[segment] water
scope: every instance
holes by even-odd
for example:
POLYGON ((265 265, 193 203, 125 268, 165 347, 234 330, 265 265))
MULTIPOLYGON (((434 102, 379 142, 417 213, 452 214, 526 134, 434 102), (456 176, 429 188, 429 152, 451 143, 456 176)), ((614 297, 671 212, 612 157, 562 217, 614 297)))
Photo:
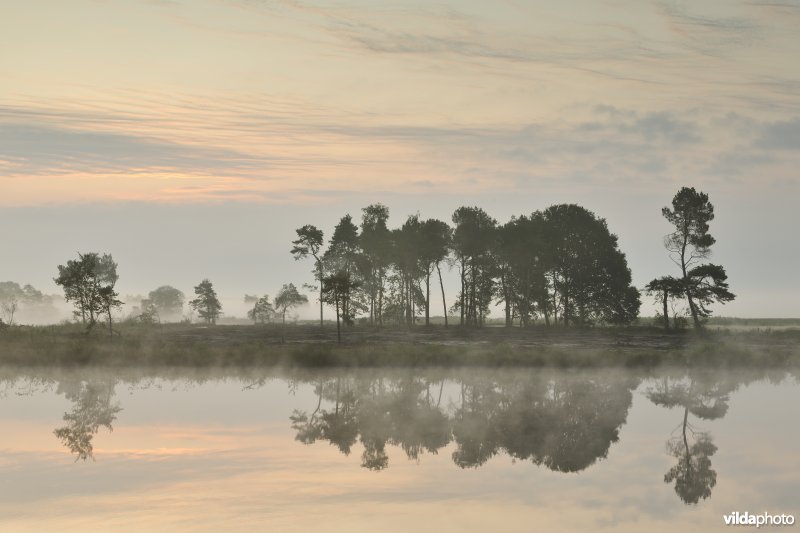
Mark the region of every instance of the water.
POLYGON ((733 511, 799 514, 800 474, 800 390, 795 377, 783 374, 667 371, 645 374, 623 371, 486 370, 245 372, 181 371, 5 371, 0 374, 0 530, 161 530, 384 531, 704 531, 725 529, 722 516, 733 511))

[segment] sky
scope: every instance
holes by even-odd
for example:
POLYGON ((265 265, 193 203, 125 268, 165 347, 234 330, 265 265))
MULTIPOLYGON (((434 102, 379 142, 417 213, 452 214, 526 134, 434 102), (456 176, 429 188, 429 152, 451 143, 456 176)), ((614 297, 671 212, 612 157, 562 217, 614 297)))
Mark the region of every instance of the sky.
POLYGON ((360 219, 361 208, 378 201, 390 207, 390 226, 399 226, 410 213, 447 220, 459 205, 479 205, 501 222, 558 203, 579 203, 609 221, 640 288, 654 277, 677 272, 661 243, 670 228, 659 212, 683 185, 706 191, 715 207, 713 261, 725 265, 736 301, 714 308, 718 316, 797 317, 800 298, 797 200, 800 196, 800 4, 797 0, 496 2, 179 0, 37 2, 0 0, 0 267, 0 277, 55 292, 56 266, 84 251, 110 252, 119 263, 121 294, 140 294, 169 283, 188 293, 204 277, 210 278, 226 301, 239 303, 245 293, 274 294, 282 284, 311 282, 311 263, 296 263, 289 254, 295 228, 311 222, 329 234, 344 213, 360 219))

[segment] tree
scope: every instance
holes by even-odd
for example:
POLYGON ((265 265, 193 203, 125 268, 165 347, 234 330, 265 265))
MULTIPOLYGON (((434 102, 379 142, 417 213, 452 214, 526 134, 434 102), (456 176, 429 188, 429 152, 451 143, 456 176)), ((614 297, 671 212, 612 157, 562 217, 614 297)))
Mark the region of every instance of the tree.
POLYGON ((434 267, 438 273, 444 311, 445 326, 448 325, 447 309, 445 301, 444 287, 441 276, 440 264, 449 254, 449 248, 452 234, 451 229, 445 222, 435 219, 428 219, 423 222, 420 229, 420 261, 425 272, 425 324, 429 326, 430 310, 430 280, 434 267))
POLYGON ((544 315, 546 324, 550 325, 546 274, 551 266, 544 218, 541 213, 535 213, 529 217, 524 216, 514 217, 498 230, 496 247, 500 273, 499 296, 505 303, 506 326, 510 326, 514 317, 518 317, 523 326, 529 325, 530 321, 540 313, 544 315))
POLYGON ((684 291, 682 280, 669 276, 662 276, 651 281, 645 287, 645 292, 652 296, 663 306, 662 317, 665 329, 670 330, 669 319, 669 310, 668 305, 669 301, 674 299, 682 295, 684 291))
POLYGON ((361 233, 359 237, 360 247, 363 253, 365 285, 369 295, 370 323, 384 324, 382 314, 386 272, 390 262, 390 255, 392 246, 391 233, 386 225, 389 215, 389 211, 387 207, 381 204, 374 204, 362 209, 361 233))
POLYGON ((244 299, 245 303, 252 303, 254 307, 247 312, 247 317, 254 321, 254 324, 263 324, 269 321, 271 321, 275 313, 273 306, 269 301, 269 296, 267 295, 260 297, 253 295, 245 295, 244 299))
POLYGON ((0 282, 0 309, 8 325, 13 325, 14 321, 14 316, 19 306, 20 301, 24 296, 23 291, 17 283, 8 281, 10 282, 0 282))
POLYGON ((617 236, 609 232, 606 221, 583 207, 573 204, 553 205, 542 213, 546 224, 551 258, 550 279, 553 291, 552 310, 556 323, 560 309, 563 324, 567 327, 571 323, 581 325, 591 324, 598 321, 616 324, 628 324, 637 317, 640 305, 639 291, 631 285, 632 277, 624 254, 618 249, 617 236))
POLYGON ((452 241, 452 248, 459 266, 461 286, 457 306, 460 310, 460 326, 468 325, 476 327, 482 324, 484 317, 488 314, 494 290, 494 278, 496 263, 493 253, 494 238, 496 234, 497 221, 479 207, 459 207, 452 216, 454 227, 452 241))
POLYGON ((116 299, 118 295, 113 289, 118 278, 117 265, 110 254, 88 253, 84 254, 78 253, 78 260, 69 260, 66 265, 58 265, 59 276, 54 279, 55 283, 63 287, 66 301, 72 301, 76 308, 74 314, 81 317, 84 324, 87 324, 87 332, 91 330, 95 324, 98 316, 103 313, 108 314, 109 326, 111 328, 111 309, 123 304, 116 299))
POLYGON ((198 297, 188 303, 198 314, 203 319, 210 324, 215 325, 218 317, 220 316, 222 307, 218 299, 212 283, 208 279, 204 279, 199 285, 194 287, 194 292, 198 297))
POLYGON ((322 283, 322 297, 325 302, 334 306, 336 312, 337 334, 337 342, 341 342, 341 323, 343 317, 346 323, 348 319, 346 315, 343 316, 343 303, 352 290, 358 287, 358 283, 353 280, 348 272, 344 271, 340 271, 323 278, 322 283))
POLYGON ((164 285, 150 292, 148 296, 149 302, 154 306, 161 317, 180 317, 183 311, 183 305, 185 301, 185 296, 183 292, 169 285, 164 285))
POLYGON ((297 261, 310 255, 315 259, 315 267, 314 274, 319 283, 320 289, 319 303, 320 305, 320 328, 324 326, 323 317, 322 280, 324 273, 321 251, 324 236, 322 231, 312 225, 306 225, 296 230, 299 239, 292 241, 293 245, 291 253, 297 261))
POLYGON ((664 244, 672 259, 681 270, 683 286, 683 293, 686 297, 695 328, 702 328, 701 319, 712 314, 707 306, 714 302, 724 303, 735 299, 735 295, 728 291, 727 278, 723 267, 711 264, 701 264, 700 261, 709 257, 711 252, 710 248, 716 241, 709 233, 709 222, 714 219, 714 208, 707 195, 692 188, 682 187, 672 200, 672 209, 665 207, 661 210, 663 215, 676 229, 665 237, 664 244))
MULTIPOLYGON (((358 228, 352 221, 352 217, 348 214, 341 218, 335 229, 323 258, 324 266, 331 272, 345 272, 352 280, 356 280, 357 264, 360 254, 358 228)), ((360 281, 355 284, 350 284, 348 292, 341 294, 341 314, 346 325, 351 325, 356 309, 352 290, 363 285, 360 281)))
POLYGON ((285 320, 286 314, 288 310, 308 302, 307 296, 298 293, 296 287, 291 283, 287 284, 285 283, 275 298, 274 303, 276 310, 282 315, 282 342, 285 342, 284 336, 285 320))

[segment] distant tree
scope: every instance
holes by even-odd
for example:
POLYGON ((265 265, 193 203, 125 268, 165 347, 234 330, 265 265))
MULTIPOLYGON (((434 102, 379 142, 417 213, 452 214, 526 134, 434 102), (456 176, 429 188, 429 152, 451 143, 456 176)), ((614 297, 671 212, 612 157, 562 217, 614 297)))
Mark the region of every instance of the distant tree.
POLYGON ((284 337, 285 319, 287 311, 293 308, 309 302, 306 296, 299 293, 296 288, 291 282, 282 286, 275 298, 274 303, 276 310, 281 314, 282 320, 282 342, 285 341, 284 337))
POLYGON ((212 283, 208 279, 204 279, 199 285, 194 287, 194 292, 198 297, 188 303, 198 314, 207 323, 214 325, 221 312, 222 307, 218 299, 212 283))
POLYGON ((505 304, 505 316, 506 326, 510 326, 514 318, 518 317, 523 326, 529 325, 531 320, 539 314, 544 316, 546 324, 550 325, 550 308, 548 298, 546 273, 551 268, 545 221, 541 213, 535 213, 529 217, 524 216, 514 217, 507 223, 498 229, 496 246, 500 278, 498 295, 505 304))
POLYGON ((74 314, 81 317, 84 324, 87 324, 87 331, 91 330, 95 324, 99 315, 104 313, 108 315, 110 325, 112 307, 117 307, 122 304, 116 299, 118 295, 113 289, 118 279, 117 266, 111 255, 107 254, 88 253, 84 254, 78 253, 78 260, 69 260, 66 265, 58 265, 59 276, 54 279, 55 283, 63 287, 66 301, 72 301, 76 308, 74 314))
POLYGON ((424 298, 419 288, 418 282, 424 275, 421 253, 422 249, 422 225, 418 215, 410 215, 401 228, 392 231, 392 262, 396 275, 394 281, 395 310, 399 312, 398 320, 409 326, 413 325, 416 316, 415 309, 417 303, 424 302, 424 298))
MULTIPOLYGON (((358 286, 358 283, 353 280, 348 272, 344 271, 340 271, 323 278, 322 287, 322 297, 325 302, 334 306, 336 311, 337 331, 337 341, 341 343, 341 323, 343 316, 343 303, 352 290, 358 286)), ((349 320, 345 315, 344 320, 349 320)))
POLYGON ((19 306, 20 300, 25 296, 18 283, 8 281, 10 282, 0 282, 0 311, 3 315, 3 317, 8 325, 13 325, 14 321, 14 316, 19 306))
MULTIPOLYGON (((352 217, 348 214, 341 218, 334 231, 323 259, 326 268, 331 272, 346 272, 352 280, 357 280, 358 264, 360 250, 358 228, 352 221, 352 217)), ((341 314, 346 325, 350 325, 355 314, 356 308, 353 289, 360 287, 364 284, 360 281, 351 286, 347 293, 342 294, 341 306, 342 310, 341 314)))
POLYGON ((254 321, 254 324, 263 324, 271 320, 275 314, 275 310, 269 300, 269 296, 265 295, 261 297, 254 295, 245 295, 244 302, 253 305, 253 308, 247 311, 247 317, 254 321))
POLYGON ((662 317, 665 329, 670 329, 669 320, 669 309, 668 305, 669 301, 674 299, 683 295, 684 289, 682 280, 669 276, 663 276, 653 280, 645 286, 645 292, 655 298, 662 306, 662 317))
POLYGON ((482 324, 485 317, 488 313, 494 290, 494 281, 497 265, 496 258, 493 257, 497 222, 483 210, 477 207, 459 207, 452 216, 454 227, 452 241, 452 248, 459 268, 461 287, 457 304, 460 311, 460 324, 477 327, 482 324))
POLYGON ((323 245, 323 240, 324 236, 322 231, 312 225, 306 225, 296 230, 299 239, 293 241, 293 246, 291 253, 297 261, 310 255, 315 261, 315 267, 314 274, 319 283, 320 291, 319 301, 320 307, 320 328, 324 325, 323 317, 322 280, 324 273, 324 268, 321 249, 323 245))
POLYGON ((102 312, 106 314, 109 331, 109 335, 113 335, 113 318, 112 311, 121 307, 125 303, 118 299, 118 293, 114 290, 113 286, 104 286, 99 289, 100 308, 102 312))
POLYGON ((363 254, 363 275, 369 299, 370 324, 378 323, 382 325, 383 321, 382 311, 386 277, 386 271, 390 264, 392 243, 391 238, 391 233, 387 226, 389 211, 387 207, 381 204, 374 204, 362 209, 361 233, 358 240, 363 254))
POLYGON ((707 306, 715 302, 725 303, 736 298, 728 289, 727 276, 722 266, 710 264, 701 264, 700 261, 709 257, 715 240, 709 233, 709 222, 714 219, 714 208, 707 195, 692 188, 682 187, 672 200, 672 208, 666 207, 662 208, 662 214, 676 229, 664 238, 665 247, 670 252, 671 258, 681 270, 683 289, 695 327, 702 327, 701 319, 712 314, 707 306))
POLYGON ((440 263, 448 257, 452 235, 451 229, 445 222, 435 219, 428 219, 423 222, 420 229, 420 261, 425 273, 425 324, 430 325, 430 281, 434 268, 438 274, 444 312, 445 327, 448 325, 447 308, 446 308, 444 288, 441 276, 440 263))
POLYGON ((546 209, 543 214, 546 225, 552 261, 550 275, 553 292, 552 314, 557 323, 559 309, 563 325, 587 325, 598 321, 617 324, 628 324, 637 317, 640 305, 639 291, 631 285, 632 277, 624 254, 618 249, 617 236, 609 232, 605 220, 597 217, 593 212, 574 204, 559 204, 546 209))
POLYGON ((160 317, 180 317, 183 311, 183 305, 185 300, 185 296, 183 292, 169 285, 164 285, 150 292, 148 296, 149 301, 157 310, 160 317))

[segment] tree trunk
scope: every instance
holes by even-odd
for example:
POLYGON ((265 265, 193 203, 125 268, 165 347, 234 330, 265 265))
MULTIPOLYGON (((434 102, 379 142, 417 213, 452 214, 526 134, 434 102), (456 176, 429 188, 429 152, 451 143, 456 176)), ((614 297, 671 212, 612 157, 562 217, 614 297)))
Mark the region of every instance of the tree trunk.
POLYGON ((340 313, 339 308, 340 310, 339 300, 340 299, 336 298, 335 303, 336 312, 337 330, 337 343, 341 343, 341 336, 340 317, 340 313))
POLYGON ((383 303, 383 272, 381 269, 379 272, 378 301, 378 307, 377 311, 378 315, 378 325, 381 326, 383 325, 382 317, 383 303))
POLYGON ((687 298, 695 329, 702 328, 696 307, 694 303, 687 273, 687 266, 685 257, 686 249, 688 245, 688 229, 684 224, 683 233, 683 241, 681 251, 681 266, 683 277, 685 294, 687 298))
POLYGON ((460 302, 460 326, 464 328, 465 322, 466 291, 466 261, 462 258, 460 268, 461 287, 460 302))
POLYGON ((445 327, 448 327, 448 311, 446 305, 445 294, 442 279, 439 263, 437 263, 436 266, 438 274, 442 296, 443 309, 444 313, 445 327))
POLYGON ((669 325, 668 302, 668 291, 665 290, 663 296, 663 309, 664 325, 666 331, 670 329, 669 325))
POLYGON ((425 314, 425 325, 428 326, 430 325, 430 278, 431 270, 429 265, 427 270, 426 281, 426 291, 425 314))

